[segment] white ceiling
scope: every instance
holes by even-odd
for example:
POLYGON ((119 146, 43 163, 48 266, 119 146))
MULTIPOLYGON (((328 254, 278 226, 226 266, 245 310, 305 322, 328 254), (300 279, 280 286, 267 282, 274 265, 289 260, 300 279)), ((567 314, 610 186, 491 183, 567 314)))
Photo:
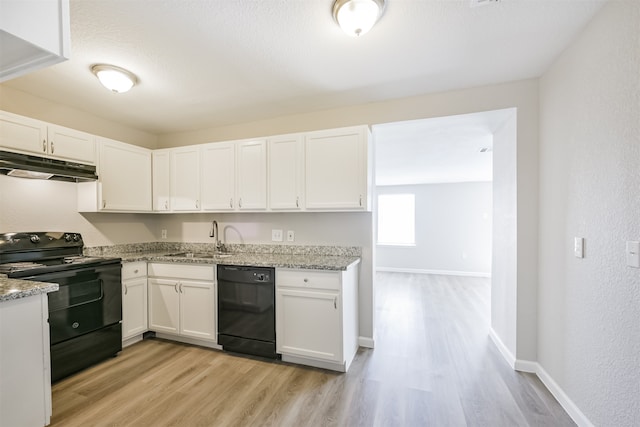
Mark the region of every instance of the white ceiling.
POLYGON ((359 38, 347 37, 334 23, 331 16, 332 0, 70 0, 72 52, 71 60, 4 83, 8 86, 155 134, 201 129, 389 99, 540 76, 554 59, 597 11, 605 0, 505 0, 485 6, 470 8, 470 0, 388 0, 385 14, 371 32, 359 38), (94 63, 109 63, 129 69, 139 77, 141 83, 127 94, 112 94, 100 86, 89 70, 94 63))
POLYGON ((514 109, 501 110, 429 119, 408 121, 377 125, 372 128, 375 139, 375 185, 402 185, 484 181, 492 181, 493 133, 513 115, 514 109), (482 147, 489 150, 481 153, 482 147))

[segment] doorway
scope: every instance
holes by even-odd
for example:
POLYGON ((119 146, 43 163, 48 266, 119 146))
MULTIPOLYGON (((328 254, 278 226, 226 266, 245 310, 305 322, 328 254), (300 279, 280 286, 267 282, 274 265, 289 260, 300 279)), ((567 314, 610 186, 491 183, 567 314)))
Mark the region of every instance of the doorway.
POLYGON ((515 343, 516 283, 515 273, 516 255, 516 108, 460 115, 390 123, 373 126, 373 138, 375 146, 374 237, 374 265, 376 272, 374 283, 374 305, 379 272, 443 275, 447 276, 484 278, 490 281, 491 302, 488 315, 492 336, 494 327, 505 334, 506 340, 515 343), (388 215, 386 204, 394 204, 392 195, 414 195, 414 242, 391 242, 379 241, 378 226, 387 227, 408 222, 407 217, 388 215))

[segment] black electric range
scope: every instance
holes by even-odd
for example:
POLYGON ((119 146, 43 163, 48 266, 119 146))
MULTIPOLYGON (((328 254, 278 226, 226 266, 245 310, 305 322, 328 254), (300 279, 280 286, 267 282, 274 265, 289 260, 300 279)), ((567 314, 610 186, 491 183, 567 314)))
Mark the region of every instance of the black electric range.
POLYGON ((84 241, 79 233, 59 232, 0 233, 0 272, 11 278, 55 283, 59 284, 59 290, 48 294, 48 302, 50 333, 52 381, 56 381, 116 354, 121 351, 122 294, 121 289, 121 259, 83 256, 84 241))

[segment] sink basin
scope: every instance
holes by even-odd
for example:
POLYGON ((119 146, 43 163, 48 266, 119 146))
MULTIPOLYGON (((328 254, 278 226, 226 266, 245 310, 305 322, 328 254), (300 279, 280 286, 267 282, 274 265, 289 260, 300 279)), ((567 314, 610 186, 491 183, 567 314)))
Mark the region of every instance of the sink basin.
POLYGON ((232 254, 226 253, 202 253, 184 252, 179 253, 174 253, 166 255, 171 257, 192 258, 213 259, 218 258, 226 258, 232 256, 232 254))

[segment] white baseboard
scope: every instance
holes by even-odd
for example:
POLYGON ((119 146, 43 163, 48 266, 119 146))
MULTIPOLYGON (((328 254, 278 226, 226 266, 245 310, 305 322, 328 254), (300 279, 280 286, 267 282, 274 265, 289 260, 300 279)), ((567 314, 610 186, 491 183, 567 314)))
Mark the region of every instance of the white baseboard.
POLYGON ((589 420, 538 362, 516 359, 514 355, 508 349, 493 329, 490 329, 490 337, 506 361, 513 370, 530 373, 535 373, 541 381, 572 419, 579 427, 595 427, 589 420))
POLYGON ((396 272, 401 273, 424 274, 447 275, 457 276, 474 277, 482 277, 491 278, 491 273, 478 272, 456 271, 442 270, 420 269, 405 268, 387 267, 376 267, 376 271, 383 272, 396 272))
POLYGON ((361 347, 369 348, 373 349, 374 347, 374 339, 372 338, 359 336, 358 339, 358 345, 361 347))
POLYGON ((566 394, 560 387, 544 369, 544 368, 537 363, 537 375, 543 383, 560 404, 577 425, 581 427, 594 427, 593 423, 592 423, 577 406, 566 394))
POLYGON ((515 357, 502 341, 494 330, 495 329, 491 328, 489 334, 490 337, 508 364, 512 369, 515 369, 516 363, 516 359, 515 357))
POLYGON ((514 370, 521 372, 533 373, 537 374, 539 366, 537 362, 530 361, 526 360, 516 359, 515 362, 514 366, 514 370))

